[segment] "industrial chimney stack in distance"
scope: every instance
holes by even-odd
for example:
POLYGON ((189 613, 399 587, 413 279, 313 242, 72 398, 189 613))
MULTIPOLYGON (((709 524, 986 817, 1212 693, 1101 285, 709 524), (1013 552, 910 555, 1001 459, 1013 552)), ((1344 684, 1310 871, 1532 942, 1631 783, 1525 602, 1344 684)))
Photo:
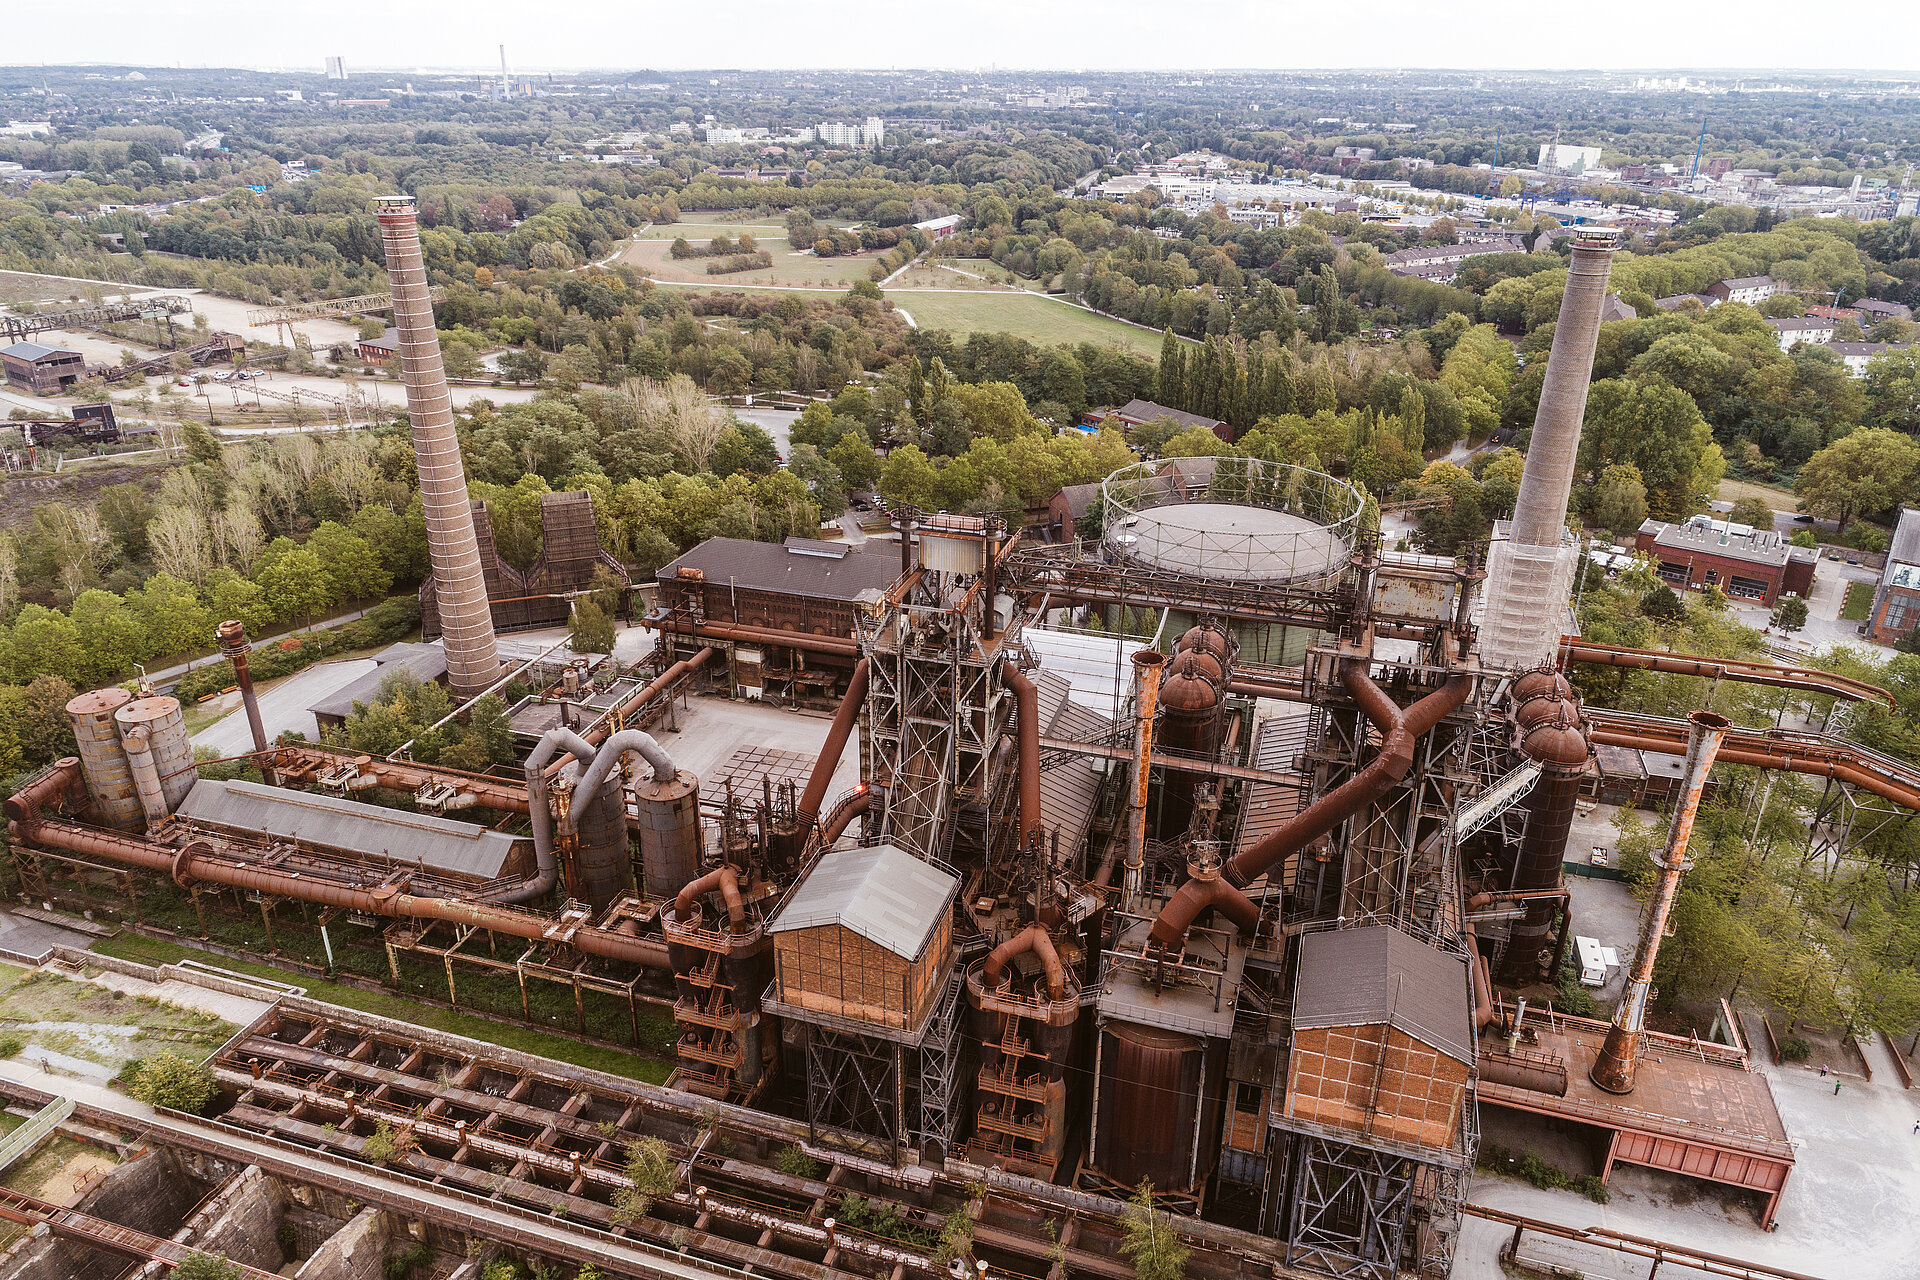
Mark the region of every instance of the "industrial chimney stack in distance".
POLYGON ((432 570, 436 585, 451 689, 461 699, 476 696, 498 680, 499 664, 494 629, 441 353, 434 321, 413 200, 406 196, 379 197, 378 212, 419 475, 432 570))
POLYGON ((1575 229, 1570 268, 1515 507, 1506 538, 1497 536, 1490 547, 1479 648, 1483 664, 1490 669, 1521 670, 1554 657, 1579 553, 1566 531, 1566 510, 1573 483, 1586 401, 1618 232, 1608 227, 1582 227, 1575 229))

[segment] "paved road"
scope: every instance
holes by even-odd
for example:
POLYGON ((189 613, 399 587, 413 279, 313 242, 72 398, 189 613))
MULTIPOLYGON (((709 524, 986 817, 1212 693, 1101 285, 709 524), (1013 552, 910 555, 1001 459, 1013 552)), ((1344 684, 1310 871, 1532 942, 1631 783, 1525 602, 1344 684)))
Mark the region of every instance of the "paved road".
MULTIPOLYGON (((307 708, 377 668, 372 658, 319 663, 280 680, 257 696, 267 741, 275 742, 283 731, 300 731, 310 742, 319 740, 317 721, 307 708)), ((212 748, 224 758, 253 750, 250 725, 236 695, 231 696, 227 715, 193 737, 192 746, 212 748)))
MULTIPOLYGON (((190 671, 221 659, 216 651, 211 654, 193 658, 186 662, 147 672, 144 678, 157 686, 176 680, 190 671)), ((334 629, 365 616, 366 610, 361 609, 319 622, 304 630, 325 630, 334 629)), ((256 647, 279 636, 255 637, 256 647)))

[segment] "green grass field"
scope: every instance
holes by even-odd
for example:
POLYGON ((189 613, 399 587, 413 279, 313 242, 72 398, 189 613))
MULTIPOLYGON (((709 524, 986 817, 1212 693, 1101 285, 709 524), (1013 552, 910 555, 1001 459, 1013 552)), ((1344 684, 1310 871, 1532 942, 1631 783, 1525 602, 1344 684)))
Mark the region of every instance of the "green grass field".
POLYGON ((1756 497, 1777 511, 1792 512, 1797 510, 1796 499, 1791 490, 1786 488, 1732 479, 1722 479, 1715 494, 1718 499, 1733 502, 1756 497))
POLYGON ((1009 292, 943 293, 888 290, 886 297, 911 314, 919 329, 947 329, 959 337, 976 332, 1004 332, 1043 345, 1080 342, 1115 343, 1135 353, 1156 357, 1160 348, 1160 335, 1033 294, 1009 292))
POLYGON ((1840 616, 1843 621, 1865 621, 1869 615, 1874 589, 1873 584, 1855 581, 1848 584, 1840 616))
MULTIPOLYGON (((661 283, 723 288, 757 285, 780 285, 835 288, 868 279, 878 254, 823 259, 791 250, 783 229, 773 229, 762 235, 758 228, 740 227, 723 230, 754 232, 759 247, 770 253, 774 263, 771 268, 713 276, 706 273, 707 258, 672 259, 668 252, 672 237, 650 237, 628 243, 619 261, 643 269, 661 283)), ((667 229, 706 239, 723 228, 688 229, 684 223, 667 229)))
POLYGON ((613 1047, 587 1044, 455 1011, 419 1004, 399 997, 329 982, 303 973, 208 954, 183 945, 130 933, 95 943, 93 951, 142 964, 157 965, 188 959, 230 970, 305 987, 311 999, 406 1022, 615 1075, 658 1084, 664 1082, 673 1068, 669 1063, 613 1047))

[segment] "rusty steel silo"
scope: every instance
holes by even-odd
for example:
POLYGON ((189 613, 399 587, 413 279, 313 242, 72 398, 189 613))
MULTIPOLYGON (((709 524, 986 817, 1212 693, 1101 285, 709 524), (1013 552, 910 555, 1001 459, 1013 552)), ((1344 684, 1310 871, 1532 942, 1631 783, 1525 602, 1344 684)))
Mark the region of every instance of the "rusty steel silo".
POLYGON ((176 811, 198 778, 182 706, 176 698, 165 695, 156 695, 130 701, 117 709, 114 718, 123 739, 131 729, 144 729, 149 754, 169 813, 176 811))
POLYGON ((423 507, 451 689, 461 699, 479 695, 498 679, 500 667, 491 612, 440 347, 435 326, 413 199, 407 196, 385 196, 377 201, 386 267, 390 278, 394 317, 422 495, 423 507))
POLYGON ((125 688, 114 686, 79 694, 65 705, 75 735, 87 790, 93 800, 97 818, 102 824, 124 830, 141 829, 145 818, 131 768, 121 743, 114 713, 133 699, 125 688))

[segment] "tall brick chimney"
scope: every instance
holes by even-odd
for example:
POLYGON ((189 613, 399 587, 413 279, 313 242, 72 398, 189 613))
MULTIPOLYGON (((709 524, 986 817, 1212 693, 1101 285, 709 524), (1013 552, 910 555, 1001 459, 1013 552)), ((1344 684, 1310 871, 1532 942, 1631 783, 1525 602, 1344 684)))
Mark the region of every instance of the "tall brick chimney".
POLYGON ((387 195, 377 201, 386 266, 391 282, 394 317, 422 495, 427 534, 452 691, 461 698, 476 696, 499 678, 500 663, 442 357, 435 326, 413 198, 387 195))

